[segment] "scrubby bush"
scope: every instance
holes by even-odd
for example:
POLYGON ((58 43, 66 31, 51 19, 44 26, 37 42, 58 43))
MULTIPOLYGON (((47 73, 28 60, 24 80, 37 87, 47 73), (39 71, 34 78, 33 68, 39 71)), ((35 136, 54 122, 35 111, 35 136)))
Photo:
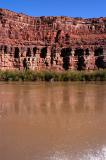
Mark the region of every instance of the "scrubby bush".
POLYGON ((38 72, 34 71, 29 70, 25 71, 0 71, 0 81, 106 81, 106 70, 90 71, 67 71, 61 72, 45 71, 40 71, 38 72))

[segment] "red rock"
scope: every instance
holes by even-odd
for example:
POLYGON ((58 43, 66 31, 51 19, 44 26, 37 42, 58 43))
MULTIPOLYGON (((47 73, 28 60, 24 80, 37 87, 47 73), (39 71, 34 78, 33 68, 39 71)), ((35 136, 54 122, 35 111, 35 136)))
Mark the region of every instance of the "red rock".
MULTIPOLYGON (((102 54, 106 55, 106 18, 100 17, 102 18, 81 19, 83 18, 60 17, 33 17, 22 14, 15 13, 8 10, 0 9, 0 69, 22 69, 26 66, 23 66, 23 62, 25 58, 28 65, 30 69, 36 70, 49 69, 57 68, 57 70, 62 69, 76 69, 78 64, 78 56, 84 56, 85 61, 85 65, 84 69, 95 69, 95 56, 102 56, 102 54), (90 53, 86 53, 86 49, 88 49, 90 53), (62 57, 62 48, 64 53, 62 57), (77 47, 77 54, 75 53, 77 47), (70 51, 67 49, 71 49, 70 51), (43 50, 41 49, 46 48, 43 50), (36 48, 36 50, 33 49, 36 48)), ((104 59, 106 60, 106 56, 104 59)))

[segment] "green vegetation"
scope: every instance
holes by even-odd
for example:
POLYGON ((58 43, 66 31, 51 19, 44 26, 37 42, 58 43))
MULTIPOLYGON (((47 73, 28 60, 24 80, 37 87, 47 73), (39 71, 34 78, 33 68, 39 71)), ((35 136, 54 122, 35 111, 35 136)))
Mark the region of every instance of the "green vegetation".
POLYGON ((43 71, 37 72, 28 70, 26 71, 0 71, 0 81, 106 81, 106 70, 87 71, 69 71, 59 72, 47 71, 43 71))

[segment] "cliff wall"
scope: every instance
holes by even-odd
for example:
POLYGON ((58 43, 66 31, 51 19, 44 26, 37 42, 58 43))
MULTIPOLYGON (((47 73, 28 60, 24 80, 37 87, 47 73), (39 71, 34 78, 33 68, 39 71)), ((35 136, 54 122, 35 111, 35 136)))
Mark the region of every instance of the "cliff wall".
POLYGON ((0 69, 27 69, 29 68, 33 70, 41 70, 45 69, 60 70, 76 69, 80 70, 85 69, 89 69, 104 68, 106 59, 106 18, 100 17, 102 18, 96 18, 86 19, 80 18, 62 17, 64 16, 58 17, 33 17, 9 11, 9 10, 0 9, 0 69))

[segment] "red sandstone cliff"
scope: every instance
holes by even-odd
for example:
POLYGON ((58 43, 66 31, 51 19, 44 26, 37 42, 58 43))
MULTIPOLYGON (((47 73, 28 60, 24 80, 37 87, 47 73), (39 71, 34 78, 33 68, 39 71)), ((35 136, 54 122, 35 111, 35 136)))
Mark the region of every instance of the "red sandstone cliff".
MULTIPOLYGON (((76 48, 82 48, 85 53, 87 48, 88 50, 88 47, 91 52, 93 51, 98 47, 102 47, 104 50, 104 54, 106 51, 106 18, 98 18, 84 19, 80 18, 60 17, 35 17, 27 16, 23 14, 19 14, 8 10, 0 9, 0 38, 1 52, 3 47, 8 53, 12 52, 13 53, 14 52, 12 48, 13 47, 19 47, 20 52, 20 56, 25 57, 24 53, 22 56, 22 53, 27 50, 24 47, 30 48, 28 47, 34 48, 34 46, 37 48, 47 47, 48 57, 50 54, 50 56, 56 52, 56 56, 58 60, 63 48, 70 48, 75 51, 76 48), (4 47, 7 46, 9 47, 4 47)), ((41 61, 46 58, 41 56, 39 60, 40 61, 41 61)), ((52 63, 53 58, 52 57, 49 63, 53 64, 52 63)), ((54 63, 62 63, 61 60, 54 63)), ((72 60, 70 62, 74 63, 72 60)), ((38 51, 39 53, 40 55, 40 51, 38 51)), ((14 57, 17 58, 19 57, 14 57)))
POLYGON ((86 45, 86 44, 90 45, 94 45, 98 44, 102 45, 106 45, 106 18, 100 18, 84 19, 80 18, 60 17, 32 17, 21 14, 16 13, 6 10, 0 9, 0 43, 11 44, 34 44, 38 43, 45 44, 51 44, 56 42, 63 45, 69 43, 72 45, 80 44, 81 45, 86 45))

